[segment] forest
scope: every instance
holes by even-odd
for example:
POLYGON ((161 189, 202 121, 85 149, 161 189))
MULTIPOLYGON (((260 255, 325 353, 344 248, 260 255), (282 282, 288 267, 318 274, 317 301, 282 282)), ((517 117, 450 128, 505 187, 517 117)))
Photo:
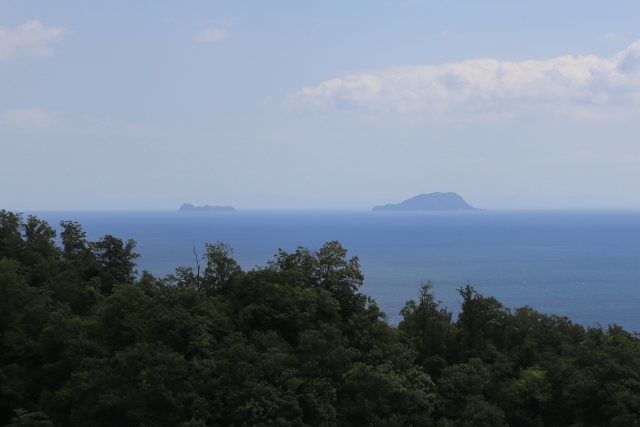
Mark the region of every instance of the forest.
POLYGON ((301 247, 291 253, 280 250, 263 266, 245 272, 233 258, 232 247, 220 242, 209 244, 195 266, 175 268, 175 273, 162 278, 136 270, 135 242, 108 235, 91 242, 78 222, 61 221, 59 232, 39 218, 1 210, 0 221, 0 427, 73 427, 336 426, 417 427, 640 426, 640 339, 617 325, 584 327, 565 317, 540 313, 529 307, 510 309, 468 285, 460 287, 460 311, 456 317, 434 297, 432 282, 416 284, 416 293, 401 310, 402 322, 391 326, 375 301, 360 292, 364 279, 357 257, 347 257, 347 250, 334 240, 314 251, 301 247))

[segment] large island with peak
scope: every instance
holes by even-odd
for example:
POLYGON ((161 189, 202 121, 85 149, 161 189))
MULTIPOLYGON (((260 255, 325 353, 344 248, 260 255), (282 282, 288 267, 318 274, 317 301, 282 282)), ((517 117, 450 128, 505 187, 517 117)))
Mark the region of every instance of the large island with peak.
POLYGON ((397 204, 387 204, 383 206, 375 206, 371 211, 467 211, 480 210, 466 203, 462 197, 455 193, 451 192, 443 193, 437 192, 426 194, 421 194, 397 204))

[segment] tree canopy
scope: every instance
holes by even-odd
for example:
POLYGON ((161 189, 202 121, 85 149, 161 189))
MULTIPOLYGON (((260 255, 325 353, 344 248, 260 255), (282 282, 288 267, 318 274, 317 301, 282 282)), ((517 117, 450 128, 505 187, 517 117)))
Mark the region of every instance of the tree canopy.
POLYGON ((401 312, 403 320, 396 326, 389 325, 375 301, 360 292, 364 279, 357 257, 347 258, 347 250, 334 240, 315 251, 300 247, 293 254, 281 250, 262 268, 244 271, 234 259, 231 246, 220 242, 206 245, 202 268, 178 267, 173 275, 157 278, 147 271, 137 274, 135 244, 109 235, 90 243, 78 222, 62 221, 60 237, 50 225, 35 217, 0 210, 0 426, 80 427, 207 426, 440 426, 640 426, 640 340, 618 326, 585 328, 564 317, 542 314, 529 307, 508 309, 493 297, 483 296, 469 284, 460 288, 461 306, 457 319, 435 298, 431 281, 419 287, 416 300, 409 300, 401 312))

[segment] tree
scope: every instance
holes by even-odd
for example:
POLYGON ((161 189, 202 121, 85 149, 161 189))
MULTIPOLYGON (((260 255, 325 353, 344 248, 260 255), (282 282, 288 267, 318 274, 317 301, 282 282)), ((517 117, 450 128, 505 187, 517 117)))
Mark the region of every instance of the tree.
POLYGON ((22 235, 22 229, 24 225, 22 217, 22 214, 18 213, 9 212, 5 210, 0 210, 0 257, 5 257, 21 261, 24 248, 24 241, 22 235))
POLYGON ((51 228, 47 222, 39 219, 33 215, 29 215, 26 222, 23 226, 25 242, 25 258, 22 262, 32 267, 45 259, 55 259, 59 253, 59 249, 56 247, 55 240, 57 232, 51 228))
POLYGON ((59 405, 67 408, 69 425, 80 427, 110 427, 114 426, 131 427, 144 425, 153 426, 174 426, 194 418, 206 420, 211 416, 206 411, 207 403, 198 395, 197 387, 208 374, 203 366, 190 364, 180 355, 159 344, 137 344, 107 359, 87 358, 74 373, 69 382, 56 395, 59 405))
POLYGON ((48 318, 52 302, 45 290, 28 285, 27 269, 14 259, 0 258, 0 425, 6 424, 11 418, 15 409, 32 407, 36 398, 40 387, 37 381, 37 375, 40 368, 37 339, 48 318))
POLYGON ((70 221, 61 221, 60 224, 63 230, 60 234, 63 246, 63 253, 66 259, 71 260, 83 253, 84 253, 89 249, 89 245, 86 239, 86 232, 83 231, 81 226, 78 222, 70 221))
POLYGON ((29 412, 23 409, 16 409, 16 417, 12 419, 12 421, 9 427, 54 427, 54 424, 51 422, 46 414, 42 412, 29 412))
POLYGON ((502 304, 492 297, 485 297, 481 295, 470 285, 464 287, 457 290, 463 299, 461 306, 461 311, 458 318, 457 325, 461 331, 461 337, 465 348, 469 355, 477 354, 485 349, 485 340, 491 333, 491 326, 496 325, 504 313, 502 304))
POLYGON ((437 376, 440 369, 446 366, 446 360, 448 356, 448 351, 453 344, 452 339, 453 335, 451 321, 452 313, 445 308, 440 308, 441 301, 437 300, 432 292, 433 283, 429 281, 420 285, 418 305, 414 300, 408 301, 400 313, 404 317, 397 328, 410 336, 420 355, 420 360, 427 368, 429 373, 437 376))
POLYGON ((505 415, 503 411, 496 406, 485 401, 478 400, 480 401, 473 401, 466 405, 464 410, 454 424, 455 427, 507 427, 505 420, 505 415))
POLYGON ((415 369, 400 373, 389 365, 370 366, 358 363, 350 371, 345 374, 345 386, 339 396, 340 406, 343 408, 340 425, 353 426, 426 426, 431 425, 431 414, 434 408, 435 398, 435 387, 429 376, 415 369))
POLYGON ((144 342, 147 332, 148 317, 147 313, 151 300, 141 289, 134 285, 120 284, 115 286, 111 295, 103 300, 97 308, 95 313, 86 323, 86 329, 94 341, 101 343, 111 350, 115 351, 122 350, 138 342, 144 342))
MULTIPOLYGON (((213 244, 205 244, 206 251, 202 258, 207 262, 204 272, 204 276, 202 280, 202 285, 205 291, 209 294, 224 287, 234 275, 240 273, 241 269, 235 260, 231 257, 233 250, 230 245, 220 242, 213 244)), ((192 270, 190 276, 193 280, 195 285, 195 277, 192 270)))
POLYGON ((346 258, 347 250, 337 241, 329 241, 317 251, 313 252, 300 246, 294 254, 289 254, 284 251, 280 250, 273 261, 269 262, 269 267, 277 271, 295 273, 302 279, 301 283, 307 286, 318 287, 331 293, 340 305, 340 311, 343 319, 347 319, 363 308, 366 302, 366 297, 357 292, 364 282, 364 276, 361 271, 358 257, 346 258))
POLYGON ((106 234, 104 237, 95 242, 88 244, 94 253, 96 258, 104 268, 105 274, 101 277, 103 293, 108 294, 110 293, 115 283, 134 283, 137 272, 134 268, 136 265, 133 260, 139 258, 139 254, 133 252, 136 242, 132 239, 127 240, 126 243, 121 239, 106 234))

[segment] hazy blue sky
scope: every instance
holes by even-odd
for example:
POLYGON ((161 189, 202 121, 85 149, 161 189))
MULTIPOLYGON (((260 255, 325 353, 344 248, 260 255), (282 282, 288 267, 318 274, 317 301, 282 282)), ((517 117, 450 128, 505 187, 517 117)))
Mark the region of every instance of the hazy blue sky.
POLYGON ((347 1, 135 1, 0 1, 0 208, 27 210, 52 209, 176 209, 181 203, 231 205, 241 208, 368 208, 432 191, 454 191, 479 208, 640 207, 640 3, 636 1, 347 1))

